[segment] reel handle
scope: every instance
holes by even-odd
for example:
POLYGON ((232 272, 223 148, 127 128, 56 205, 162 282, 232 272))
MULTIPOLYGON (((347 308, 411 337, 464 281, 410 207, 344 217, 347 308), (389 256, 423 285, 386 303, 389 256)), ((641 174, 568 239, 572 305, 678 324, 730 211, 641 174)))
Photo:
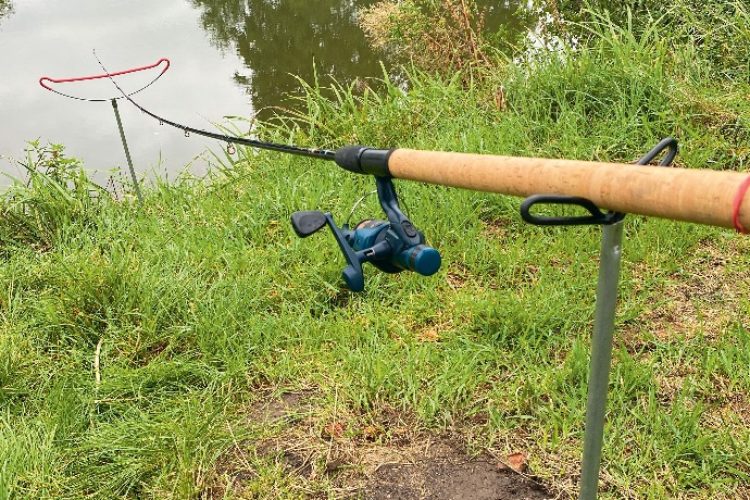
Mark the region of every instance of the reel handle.
POLYGON ((296 212, 291 215, 291 222, 294 232, 301 238, 305 238, 313 234, 326 225, 327 221, 324 213, 319 211, 299 211, 301 212, 296 212))
POLYGON ((328 225, 346 260, 347 265, 342 272, 342 276, 348 288, 356 292, 364 291, 364 276, 361 264, 367 260, 369 256, 367 251, 357 252, 349 245, 343 232, 335 223, 330 212, 324 213, 320 211, 302 211, 293 213, 291 217, 292 226, 296 234, 302 238, 308 237, 328 225))

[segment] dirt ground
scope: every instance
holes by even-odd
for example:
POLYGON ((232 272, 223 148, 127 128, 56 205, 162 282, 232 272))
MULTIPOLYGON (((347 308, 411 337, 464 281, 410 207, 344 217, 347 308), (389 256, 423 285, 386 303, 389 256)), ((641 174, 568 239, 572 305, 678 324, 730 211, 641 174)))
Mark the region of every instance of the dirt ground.
MULTIPOLYGON (((248 410, 248 418, 257 424, 281 427, 281 432, 270 439, 246 443, 223 458, 221 465, 224 486, 209 489, 207 498, 224 498, 227 486, 240 498, 244 497, 245 487, 256 477, 246 458, 252 456, 279 464, 294 484, 299 485, 303 497, 381 500, 511 500, 553 498, 527 469, 524 457, 499 460, 486 452, 468 454, 466 445, 458 435, 438 435, 417 430, 394 415, 380 427, 390 429, 389 437, 368 436, 369 430, 357 437, 347 436, 347 424, 336 422, 321 426, 314 414, 314 394, 301 392, 265 398, 248 410), (315 492, 319 483, 329 483, 328 493, 315 492)), ((366 429, 378 427, 370 425, 366 429)))
POLYGON ((426 460, 413 463, 391 464, 382 464, 371 476, 360 497, 375 500, 410 500, 414 499, 445 500, 497 500, 540 499, 551 498, 543 488, 530 479, 514 471, 500 467, 486 458, 470 459, 452 451, 445 454, 438 454, 426 460))

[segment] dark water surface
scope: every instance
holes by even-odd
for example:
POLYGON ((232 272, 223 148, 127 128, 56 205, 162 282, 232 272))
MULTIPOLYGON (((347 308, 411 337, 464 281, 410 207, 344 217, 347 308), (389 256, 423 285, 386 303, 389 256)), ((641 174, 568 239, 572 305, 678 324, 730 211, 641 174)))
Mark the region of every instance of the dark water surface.
MULTIPOLYGON (((0 172, 20 174, 7 158, 22 157, 26 139, 64 143, 69 153, 84 160, 87 169, 105 172, 125 166, 124 155, 110 104, 72 101, 43 90, 37 83, 41 75, 56 78, 102 73, 91 52, 94 48, 110 71, 148 64, 166 56, 173 64, 163 79, 137 97, 142 104, 171 119, 209 129, 228 115, 249 117, 272 106, 294 106, 287 96, 299 87, 291 73, 311 82, 314 61, 324 82, 329 75, 344 82, 359 78, 382 76, 381 61, 389 68, 395 63, 370 48, 357 22, 357 10, 375 3, 371 0, 127 0, 0 0, 0 172)), ((213 141, 195 137, 185 139, 181 133, 150 120, 124 102, 120 108, 136 169, 149 174, 172 177, 207 149, 221 147, 213 141)), ((486 0, 479 2, 488 9, 487 26, 494 27, 512 23, 517 1, 502 2, 486 0)), ((107 80, 65 86, 59 89, 81 96, 102 98, 117 94, 107 80)), ((121 78, 120 83, 128 89, 138 88, 154 76, 144 73, 121 78)), ((203 162, 198 161, 188 170, 201 174, 203 162)))

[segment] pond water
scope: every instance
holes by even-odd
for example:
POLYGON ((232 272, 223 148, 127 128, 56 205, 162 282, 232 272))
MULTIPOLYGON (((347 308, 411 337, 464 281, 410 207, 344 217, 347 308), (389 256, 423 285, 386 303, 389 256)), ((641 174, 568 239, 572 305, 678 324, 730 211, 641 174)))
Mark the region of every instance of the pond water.
MULTIPOLYGON (((82 159, 88 169, 100 172, 99 177, 126 165, 111 104, 74 101, 43 90, 37 82, 41 76, 59 78, 103 73, 92 53, 93 48, 110 71, 151 64, 161 57, 170 58, 172 66, 160 81, 137 96, 140 103, 162 115, 190 125, 210 129, 227 115, 250 117, 271 107, 295 105, 288 96, 299 88, 291 73, 311 82, 314 62, 323 78, 330 75, 345 83, 359 77, 382 77, 381 60, 388 68, 394 63, 371 49, 357 23, 357 12, 374 0, 128 0, 0 0, 0 59, 3 74, 0 80, 0 171, 17 176, 21 174, 9 158, 22 158, 26 140, 34 139, 65 144, 69 154, 82 159)), ((121 100, 120 110, 136 169, 147 174, 171 178, 192 162, 189 170, 200 175, 204 166, 202 161, 191 162, 210 147, 217 150, 220 146, 214 141, 192 136, 187 140, 179 131, 161 126, 121 100)), ((515 22, 512 15, 520 1, 485 1, 478 2, 487 8, 487 25, 494 27, 515 22)), ((59 89, 83 97, 105 98, 118 95, 108 80, 67 85, 59 89)), ((127 89, 137 89, 155 75, 146 72, 124 77, 119 82, 127 89)))

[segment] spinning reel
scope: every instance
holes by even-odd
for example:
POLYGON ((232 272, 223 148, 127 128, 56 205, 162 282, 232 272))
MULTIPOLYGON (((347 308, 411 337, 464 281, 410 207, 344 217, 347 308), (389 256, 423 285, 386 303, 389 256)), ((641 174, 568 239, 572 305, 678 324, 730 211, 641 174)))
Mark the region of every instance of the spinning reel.
POLYGON ((441 256, 437 250, 425 245, 424 234, 417 229, 400 209, 396 192, 390 177, 376 177, 377 192, 380 205, 387 216, 387 221, 377 220, 364 220, 352 228, 347 224, 340 228, 335 223, 331 214, 318 211, 303 211, 292 214, 291 221, 295 233, 302 238, 309 236, 328 224, 348 264, 341 274, 348 288, 355 292, 364 291, 364 278, 362 263, 369 262, 386 273, 398 273, 404 270, 414 271, 423 276, 430 276, 439 270, 441 263, 441 256))

